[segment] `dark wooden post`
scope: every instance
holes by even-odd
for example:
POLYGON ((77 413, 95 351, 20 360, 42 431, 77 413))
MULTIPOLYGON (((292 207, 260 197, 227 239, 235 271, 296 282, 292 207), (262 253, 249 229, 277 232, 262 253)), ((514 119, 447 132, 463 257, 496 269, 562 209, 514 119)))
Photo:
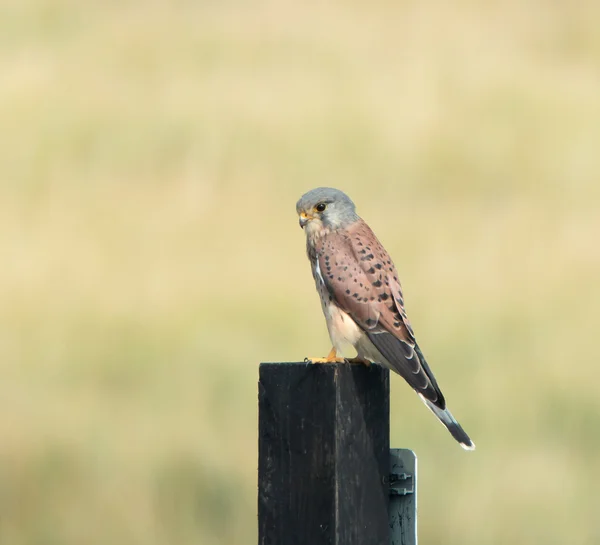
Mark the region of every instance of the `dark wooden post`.
POLYGON ((259 372, 259 442, 258 519, 260 545, 388 545, 391 541, 388 515, 390 455, 389 446, 389 375, 387 370, 375 364, 368 368, 362 365, 349 364, 262 363, 259 372))

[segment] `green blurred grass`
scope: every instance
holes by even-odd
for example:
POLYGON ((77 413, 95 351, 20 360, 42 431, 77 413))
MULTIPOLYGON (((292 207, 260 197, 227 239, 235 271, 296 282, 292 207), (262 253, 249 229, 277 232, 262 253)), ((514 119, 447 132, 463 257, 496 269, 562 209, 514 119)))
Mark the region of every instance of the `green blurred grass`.
POLYGON ((297 197, 312 186, 331 185, 347 190, 394 257, 403 279, 411 321, 454 411, 479 445, 474 455, 460 451, 399 379, 393 381, 393 445, 415 448, 420 460, 420 534, 423 543, 494 545, 504 543, 593 544, 600 539, 595 486, 600 478, 600 410, 597 336, 600 295, 600 154, 599 6, 593 3, 441 2, 314 3, 270 2, 92 2, 7 0, 0 7, 0 256, 0 542, 15 544, 166 543, 216 545, 253 543, 256 530, 256 382, 258 361, 291 360, 328 351, 328 341, 293 208, 297 197))

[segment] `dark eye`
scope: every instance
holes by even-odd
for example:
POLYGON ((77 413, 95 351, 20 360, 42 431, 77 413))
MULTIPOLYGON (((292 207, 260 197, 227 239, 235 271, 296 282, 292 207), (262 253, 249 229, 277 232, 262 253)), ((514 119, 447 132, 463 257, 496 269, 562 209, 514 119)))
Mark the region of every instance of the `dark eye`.
POLYGON ((326 208, 327 205, 324 203, 320 203, 316 205, 315 208, 318 212, 323 212, 326 208))

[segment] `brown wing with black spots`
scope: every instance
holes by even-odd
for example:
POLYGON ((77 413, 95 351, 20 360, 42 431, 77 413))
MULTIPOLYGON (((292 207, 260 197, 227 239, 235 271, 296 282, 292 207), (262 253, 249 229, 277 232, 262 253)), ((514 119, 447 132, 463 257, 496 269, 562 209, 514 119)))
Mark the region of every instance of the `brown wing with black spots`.
POLYGON ((391 258, 368 226, 361 219, 343 232, 334 232, 322 237, 317 247, 317 259, 323 280, 336 304, 349 314, 366 333, 371 341, 395 371, 399 373, 417 392, 441 408, 445 408, 445 400, 415 340, 414 333, 405 312, 402 292, 397 272, 391 258))

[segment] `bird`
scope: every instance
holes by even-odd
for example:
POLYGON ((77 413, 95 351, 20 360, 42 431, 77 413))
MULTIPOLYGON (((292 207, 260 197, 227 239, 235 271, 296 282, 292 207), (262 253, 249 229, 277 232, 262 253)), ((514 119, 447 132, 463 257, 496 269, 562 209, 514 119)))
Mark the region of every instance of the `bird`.
POLYGON ((310 363, 362 363, 366 365, 376 362, 399 374, 413 389, 464 450, 475 450, 475 444, 454 417, 447 407, 445 398, 418 344, 405 310, 403 293, 396 268, 391 258, 366 222, 357 214, 354 202, 341 190, 328 187, 321 187, 308 191, 297 201, 296 208, 300 226, 306 233, 306 249, 333 348, 325 358, 306 358, 310 363), (355 358, 346 359, 340 356, 350 344, 358 352, 355 358))

